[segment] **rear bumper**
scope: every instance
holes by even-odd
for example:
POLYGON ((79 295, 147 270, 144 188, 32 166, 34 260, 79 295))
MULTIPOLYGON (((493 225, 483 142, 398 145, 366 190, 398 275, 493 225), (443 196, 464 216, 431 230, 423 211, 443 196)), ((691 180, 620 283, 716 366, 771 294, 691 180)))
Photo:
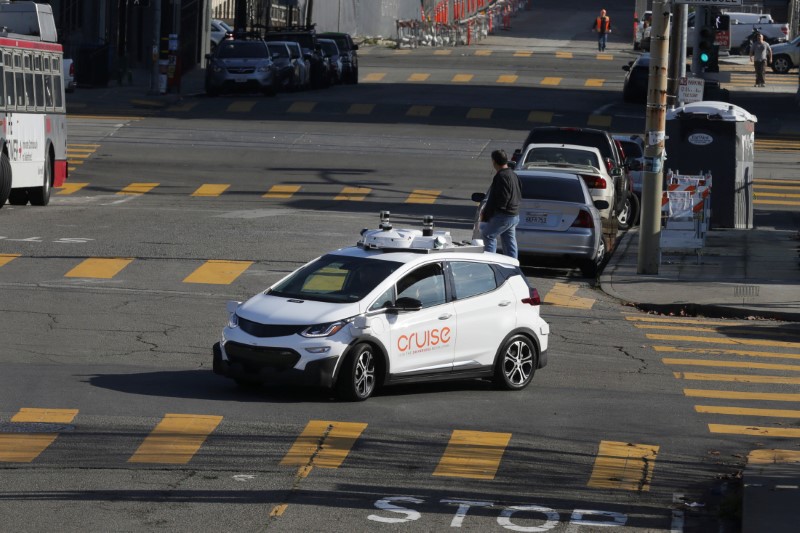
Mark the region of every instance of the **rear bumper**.
POLYGON ((517 226, 516 235, 519 254, 529 256, 547 257, 571 259, 578 261, 594 259, 597 249, 594 232, 589 231, 578 233, 548 232, 538 231, 533 233, 517 226))

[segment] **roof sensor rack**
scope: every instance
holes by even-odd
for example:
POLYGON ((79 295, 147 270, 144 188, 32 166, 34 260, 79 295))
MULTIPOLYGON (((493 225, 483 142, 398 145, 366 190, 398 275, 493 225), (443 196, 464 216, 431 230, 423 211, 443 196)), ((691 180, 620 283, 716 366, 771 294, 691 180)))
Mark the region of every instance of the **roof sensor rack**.
POLYGON ((454 242, 449 231, 434 231, 434 217, 429 215, 423 216, 423 229, 393 229, 390 219, 390 211, 381 211, 379 229, 361 229, 361 238, 356 245, 366 250, 377 250, 388 252, 435 253, 446 252, 463 252, 482 253, 484 249, 483 245, 468 241, 454 242))

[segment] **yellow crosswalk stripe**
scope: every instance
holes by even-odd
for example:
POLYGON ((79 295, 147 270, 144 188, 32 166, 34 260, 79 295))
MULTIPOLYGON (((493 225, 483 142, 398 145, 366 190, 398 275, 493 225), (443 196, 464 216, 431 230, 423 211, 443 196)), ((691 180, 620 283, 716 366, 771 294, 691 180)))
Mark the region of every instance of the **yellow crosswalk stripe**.
POLYGON ((394 55, 408 55, 412 52, 410 50, 406 49, 396 49, 398 50, 394 50, 394 55))
POLYGON ((416 189, 406 198, 405 203, 422 204, 433 204, 441 193, 441 190, 434 190, 416 189))
POLYGON ((780 370, 800 372, 800 365, 792 365, 737 361, 700 360, 696 359, 666 358, 662 358, 663 363, 669 365, 700 366, 704 366, 724 368, 740 368, 770 370, 780 370))
POLYGON ((146 193, 150 191, 159 185, 159 183, 132 183, 117 193, 119 195, 141 195, 146 193))
POLYGON ((412 105, 406 113, 406 116, 415 117, 429 117, 431 114, 434 108, 433 106, 417 105, 412 105))
POLYGON ((759 449, 753 450, 748 454, 747 464, 771 464, 794 463, 800 462, 800 451, 794 450, 770 449, 759 449))
POLYGON ((555 283, 554 287, 548 292, 543 301, 546 304, 578 309, 591 309, 596 300, 574 296, 579 287, 563 283, 555 283))
POLYGON ((757 187, 754 193, 754 197, 756 200, 761 199, 766 197, 775 198, 800 198, 800 194, 784 193, 761 192, 757 187))
POLYGON ((790 410, 770 409, 752 408, 715 406, 695 405, 695 411, 699 413, 708 414, 722 414, 727 415, 750 416, 774 417, 781 418, 800 418, 800 410, 790 410))
POLYGON ((587 485, 594 488, 616 489, 636 491, 649 491, 657 455, 660 447, 655 445, 635 444, 625 442, 601 441, 591 476, 587 485))
POLYGON ((255 101, 237 101, 230 104, 227 109, 228 112, 243 113, 247 113, 251 112, 254 107, 256 103, 255 101))
POLYGON ((433 474, 435 476, 481 479, 494 479, 504 452, 511 438, 511 433, 500 433, 476 431, 454 430, 451 435, 448 445, 433 474))
POLYGON ((68 149, 73 148, 79 148, 90 149, 95 150, 101 146, 100 144, 86 143, 68 143, 68 149))
POLYGON ((57 195, 68 195, 73 194, 83 188, 89 185, 89 183, 66 182, 61 186, 63 187, 57 188, 57 195))
POLYGON ((190 111, 197 106, 198 102, 183 102, 185 103, 173 105, 168 108, 168 111, 175 112, 186 112, 190 111))
POLYGON ((661 323, 666 324, 698 324, 705 325, 730 326, 730 322, 706 320, 707 319, 677 318, 647 317, 639 316, 626 316, 625 320, 633 322, 661 323))
POLYGON ((800 394, 792 393, 774 393, 752 392, 721 390, 684 389, 685 396, 692 397, 720 399, 737 400, 779 401, 788 402, 800 402, 800 394))
POLYGON ((364 77, 364 81, 371 82, 375 82, 382 81, 384 78, 386 74, 384 73, 373 73, 369 74, 364 77))
MULTIPOLYGON (((725 332, 729 335, 734 333, 741 334, 758 334, 771 337, 784 337, 800 339, 800 333, 780 332, 752 326, 736 326, 728 325, 725 332)), ((711 333, 720 333, 720 328, 716 327, 682 326, 658 324, 635 324, 636 329, 655 329, 669 331, 679 331, 711 333)))
POLYGON ((288 466, 314 466, 324 468, 338 468, 346 458, 353 445, 367 426, 366 423, 343 422, 312 420, 306 426, 304 430, 281 461, 279 465, 288 466))
POLYGON ((452 54, 452 50, 448 49, 443 49, 445 50, 438 50, 434 51, 434 55, 446 55, 448 56, 452 54))
POLYGON ((528 116, 528 122, 545 123, 551 123, 554 114, 553 112, 539 111, 531 111, 528 116))
MULTIPOLYGON (((21 433, 0 433, 0 462, 31 462, 53 443, 58 436, 58 432, 46 433, 21 433)), ((23 408, 10 419, 12 423, 35 423, 70 424, 78 413, 77 409, 57 409, 23 408)))
POLYGON ((374 110, 375 106, 374 104, 353 104, 347 109, 347 114, 362 115, 369 115, 374 110))
POLYGON ((0 254, 0 267, 5 265, 9 263, 15 259, 15 258, 20 257, 21 254, 0 254))
POLYGON ((800 206, 800 201, 793 201, 785 200, 787 201, 770 200, 766 200, 754 199, 753 202, 754 204, 767 205, 773 205, 796 206, 800 206))
POLYGON ((491 55, 493 51, 491 50, 479 50, 475 51, 474 55, 479 56, 489 56, 491 55))
POLYGON ((658 352, 666 352, 690 354, 725 355, 736 355, 752 357, 773 358, 800 359, 800 354, 794 354, 778 352, 749 351, 747 350, 723 349, 687 348, 683 348, 668 346, 653 345, 654 350, 658 352))
POLYGON ((786 428, 778 428, 762 427, 718 424, 708 424, 710 433, 746 435, 762 437, 781 437, 796 438, 800 437, 800 429, 786 428))
POLYGON ((88 258, 72 269, 64 277, 90 278, 97 279, 111 279, 134 260, 130 258, 88 258))
POLYGON ((534 54, 533 53, 532 51, 518 51, 514 52, 513 57, 530 57, 534 54))
POLYGON ((496 83, 502 83, 511 84, 515 83, 518 79, 518 75, 501 75, 497 77, 496 83))
POLYGON ((191 460, 212 432, 216 429, 223 417, 218 416, 179 414, 167 414, 145 439, 134 454, 128 459, 129 463, 186 464, 191 460))
POLYGON ((800 348, 800 342, 778 341, 763 339, 753 339, 730 337, 710 337, 686 336, 659 334, 653 334, 647 333, 646 337, 651 340, 670 341, 682 341, 698 343, 712 343, 730 345, 767 346, 775 347, 800 348))
POLYGON ((590 115, 587 122, 588 126, 605 127, 611 127, 612 118, 611 116, 597 115, 590 115))
POLYGON ((614 58, 613 54, 599 53, 595 56, 597 60, 612 61, 614 58))
POLYGON ((287 112, 292 113, 308 113, 312 112, 315 107, 317 103, 315 102, 302 101, 298 101, 292 103, 287 110, 287 112))
POLYGON ((264 198, 281 199, 287 199, 296 193, 302 188, 298 185, 288 185, 276 184, 271 187, 268 192, 263 195, 264 198))
POLYGON ((254 263, 251 261, 208 260, 182 281, 186 283, 211 284, 222 285, 226 285, 231 283, 254 263))
POLYGON ((800 384, 800 377, 771 376, 755 375, 717 374, 698 373, 686 372, 674 372, 673 375, 678 379, 705 381, 732 382, 741 383, 776 384, 785 384, 796 385, 800 384))
POLYGON ((486 120, 491 119, 493 109, 489 108, 470 108, 465 118, 472 119, 486 120))
POLYGON ((588 87, 603 87, 605 80, 603 79, 587 79, 585 82, 585 86, 588 87))
POLYGON ((426 73, 413 73, 408 77, 407 81, 414 82, 420 82, 428 80, 430 76, 430 74, 426 73))
POLYGON ((453 82, 460 83, 464 83, 468 82, 472 80, 474 76, 471 74, 458 74, 454 75, 451 81, 453 82))
POLYGON ((572 52, 562 51, 556 51, 556 58, 567 59, 571 59, 573 58, 573 54, 572 52))
POLYGON ((563 78, 559 77, 545 77, 541 82, 542 85, 553 86, 561 85, 560 84, 563 78))
POLYGON ((340 201, 363 201, 366 197, 371 191, 371 188, 361 187, 357 187, 345 186, 340 192, 333 200, 340 201))
POLYGON ((193 192, 190 196, 201 197, 216 197, 220 196, 223 192, 229 188, 229 185, 225 184, 204 184, 193 192))

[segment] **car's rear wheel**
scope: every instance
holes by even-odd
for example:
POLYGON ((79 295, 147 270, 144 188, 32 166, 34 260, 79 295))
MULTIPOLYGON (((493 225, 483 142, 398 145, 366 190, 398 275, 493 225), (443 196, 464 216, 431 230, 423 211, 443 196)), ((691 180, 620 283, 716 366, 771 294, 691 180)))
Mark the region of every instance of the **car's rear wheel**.
POLYGON ((0 209, 5 204, 8 199, 11 192, 12 176, 12 172, 9 160, 7 155, 4 151, 0 157, 0 209))
POLYGON ((17 206, 25 206, 28 202, 28 190, 24 188, 18 188, 16 189, 12 189, 9 194, 8 199, 9 204, 17 206))
POLYGON ((363 401, 370 397, 375 390, 377 374, 377 359, 373 347, 365 343, 360 343, 353 347, 343 363, 336 384, 337 394, 340 399, 348 401, 363 401))
POLYGON ((579 266, 584 277, 595 278, 597 275, 605 258, 606 252, 605 239, 601 236, 596 254, 594 260, 587 260, 579 266))
POLYGON ((634 194, 628 194, 622 208, 617 214, 617 218, 619 229, 626 230, 630 228, 634 223, 635 210, 634 207, 634 194))
POLYGON ((792 67, 792 63, 789 57, 785 55, 779 55, 773 58, 772 66, 772 70, 776 73, 781 74, 787 74, 792 67))
POLYGON ((495 384, 500 388, 506 390, 520 390, 526 387, 531 381, 535 371, 537 360, 536 349, 530 339, 522 335, 515 335, 504 343, 495 372, 495 384))

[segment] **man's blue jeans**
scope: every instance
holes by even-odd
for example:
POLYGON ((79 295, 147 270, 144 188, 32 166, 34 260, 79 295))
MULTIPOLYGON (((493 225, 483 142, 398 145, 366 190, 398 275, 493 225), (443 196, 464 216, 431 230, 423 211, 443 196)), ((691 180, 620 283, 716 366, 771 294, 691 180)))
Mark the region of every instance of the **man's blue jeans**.
POLYGON ((503 254, 514 258, 518 258, 518 251, 515 230, 519 222, 519 215, 506 215, 497 213, 487 222, 481 223, 480 228, 482 234, 484 238, 484 249, 488 252, 496 252, 498 235, 501 238, 503 254))
POLYGON ((599 33, 598 36, 598 48, 600 52, 606 51, 605 50, 607 44, 608 36, 608 34, 606 33, 599 33))

